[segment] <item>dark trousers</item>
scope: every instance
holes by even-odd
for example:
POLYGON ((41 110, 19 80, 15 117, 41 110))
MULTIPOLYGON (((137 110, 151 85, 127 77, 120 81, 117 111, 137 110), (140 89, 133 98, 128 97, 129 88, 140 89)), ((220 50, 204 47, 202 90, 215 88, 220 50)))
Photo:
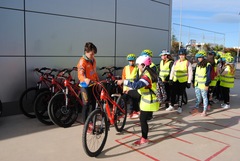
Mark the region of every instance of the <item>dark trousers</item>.
POLYGON ((170 101, 171 95, 171 88, 168 82, 164 82, 164 84, 167 96, 166 102, 170 101))
POLYGON ((87 88, 81 88, 81 95, 83 103, 82 112, 82 118, 81 122, 84 123, 85 123, 86 120, 88 115, 94 110, 96 105, 96 101, 93 95, 92 88, 93 87, 89 87, 87 88))
POLYGON ((135 111, 139 111, 140 109, 139 104, 141 96, 137 91, 138 90, 129 90, 127 96, 128 94, 128 97, 132 99, 132 109, 130 110, 135 111))
POLYGON ((149 120, 149 119, 153 114, 153 112, 144 111, 140 111, 140 120, 141 128, 142 136, 145 140, 146 139, 148 138, 148 133, 149 129, 147 121, 149 120))
POLYGON ((173 81, 171 96, 171 105, 174 106, 176 99, 176 95, 177 95, 179 96, 177 102, 178 100, 178 107, 182 107, 182 97, 184 92, 186 88, 186 83, 188 82, 181 83, 178 81, 174 82, 173 81))
POLYGON ((230 99, 230 88, 225 87, 221 87, 223 96, 224 103, 229 105, 230 99))

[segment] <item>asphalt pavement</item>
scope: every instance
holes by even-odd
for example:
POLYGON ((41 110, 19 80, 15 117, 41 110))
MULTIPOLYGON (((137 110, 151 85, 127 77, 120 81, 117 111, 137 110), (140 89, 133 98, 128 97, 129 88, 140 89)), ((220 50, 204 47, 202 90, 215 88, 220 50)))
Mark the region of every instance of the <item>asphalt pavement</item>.
POLYGON ((162 109, 154 113, 154 119, 149 122, 149 137, 151 144, 141 147, 133 147, 131 144, 141 136, 141 131, 138 119, 132 120, 128 118, 125 128, 123 133, 117 133, 114 127, 110 127, 109 135, 105 146, 102 152, 98 157, 94 158, 87 156, 83 150, 82 143, 82 134, 83 126, 77 122, 71 128, 61 128, 54 125, 48 126, 41 123, 36 119, 29 119, 22 115, 13 115, 0 118, 0 161, 88 161, 93 160, 116 161, 120 160, 133 161, 141 160, 148 161, 154 160, 169 161, 200 161, 204 160, 223 161, 240 161, 240 123, 239 125, 240 117, 240 79, 235 79, 235 88, 231 90, 231 108, 227 110, 223 110, 220 106, 221 101, 213 105, 206 117, 202 117, 199 113, 191 114, 189 112, 191 107, 193 107, 195 102, 195 96, 193 88, 187 90, 189 100, 188 104, 183 106, 184 110, 182 114, 178 114, 174 111, 168 112, 162 109))

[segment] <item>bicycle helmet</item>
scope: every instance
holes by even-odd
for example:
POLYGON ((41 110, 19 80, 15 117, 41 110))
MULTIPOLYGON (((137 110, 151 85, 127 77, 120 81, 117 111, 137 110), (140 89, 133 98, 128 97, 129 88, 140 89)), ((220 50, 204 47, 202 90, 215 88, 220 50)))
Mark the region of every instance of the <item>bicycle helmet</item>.
POLYGON ((147 66, 151 65, 152 61, 150 56, 142 55, 143 56, 139 56, 136 60, 136 64, 145 64, 143 65, 147 66))
POLYGON ((208 55, 212 55, 216 56, 217 55, 216 52, 212 51, 208 51, 208 55))
POLYGON ((202 58, 206 57, 206 52, 204 50, 200 50, 200 52, 199 50, 195 56, 197 58, 202 58))
POLYGON ((226 59, 226 63, 231 64, 233 64, 234 60, 235 59, 231 56, 229 56, 224 59, 226 59))
POLYGON ((128 54, 127 56, 127 60, 130 61, 135 61, 136 59, 136 55, 134 54, 128 54))
POLYGON ((162 50, 160 54, 159 55, 159 56, 166 55, 170 55, 170 52, 168 50, 164 49, 165 50, 162 50))
POLYGON ((153 57, 153 54, 151 50, 147 49, 146 49, 142 51, 140 55, 141 56, 146 55, 152 57, 153 57))
POLYGON ((179 55, 184 55, 182 54, 187 55, 187 50, 185 48, 181 48, 178 52, 179 55))

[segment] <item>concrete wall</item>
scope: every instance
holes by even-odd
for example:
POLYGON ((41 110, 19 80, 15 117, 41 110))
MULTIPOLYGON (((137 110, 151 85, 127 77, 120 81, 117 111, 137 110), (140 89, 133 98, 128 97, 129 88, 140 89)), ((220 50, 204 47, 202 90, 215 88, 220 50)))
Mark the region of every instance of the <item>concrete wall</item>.
POLYGON ((37 67, 63 68, 75 66, 83 53, 84 42, 91 41, 98 47, 98 52, 96 56, 98 67, 111 65, 120 66, 127 65, 126 58, 127 53, 135 53, 138 55, 142 50, 147 48, 152 50, 154 54, 153 62, 158 63, 159 59, 158 55, 161 50, 170 47, 171 27, 171 16, 172 0, 73 0, 69 1, 63 0, 0 0, 0 72, 2 75, 0 81, 0 99, 2 100, 4 109, 6 115, 19 112, 17 102, 22 92, 27 88, 35 84, 37 77, 32 70, 37 67))

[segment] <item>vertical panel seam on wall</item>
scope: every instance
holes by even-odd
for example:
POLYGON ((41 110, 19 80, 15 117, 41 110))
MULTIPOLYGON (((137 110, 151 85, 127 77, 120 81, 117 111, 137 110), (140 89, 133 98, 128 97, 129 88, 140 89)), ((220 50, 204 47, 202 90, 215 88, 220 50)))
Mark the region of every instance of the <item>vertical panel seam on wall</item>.
POLYGON ((24 2, 23 7, 24 7, 23 10, 24 8, 23 14, 24 12, 24 25, 23 23, 24 27, 24 32, 23 30, 24 34, 23 32, 24 36, 24 64, 25 78, 25 88, 27 88, 27 67, 26 52, 26 45, 27 47, 26 40, 26 7, 25 0, 23 0, 23 4, 24 2))
POLYGON ((116 31, 117 33, 117 0, 115 0, 115 11, 114 9, 115 13, 115 29, 114 33, 115 31, 114 40, 114 66, 116 66, 116 55, 117 57, 116 49, 116 45, 117 41, 116 43, 117 37, 116 38, 117 34, 116 31))

